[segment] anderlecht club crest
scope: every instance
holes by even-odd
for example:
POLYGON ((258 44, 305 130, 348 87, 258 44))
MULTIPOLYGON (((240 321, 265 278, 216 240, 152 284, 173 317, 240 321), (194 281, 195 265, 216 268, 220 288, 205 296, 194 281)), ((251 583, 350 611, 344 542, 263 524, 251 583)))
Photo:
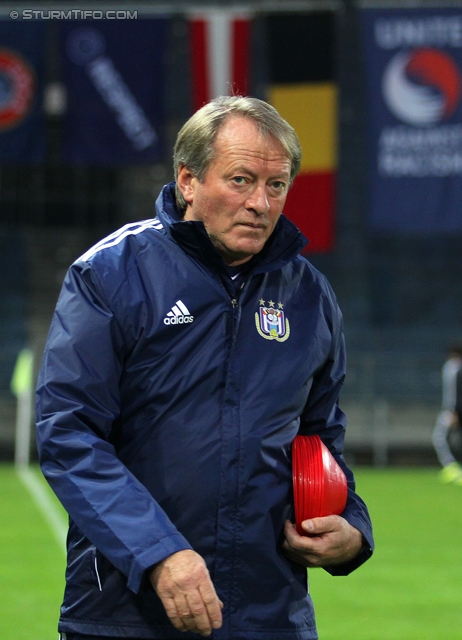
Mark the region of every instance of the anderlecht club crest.
POLYGON ((275 340, 281 342, 287 340, 290 334, 290 327, 289 322, 284 313, 283 306, 281 302, 276 303, 270 299, 265 305, 265 300, 260 299, 260 304, 259 311, 255 313, 256 328, 260 336, 269 340, 275 340))

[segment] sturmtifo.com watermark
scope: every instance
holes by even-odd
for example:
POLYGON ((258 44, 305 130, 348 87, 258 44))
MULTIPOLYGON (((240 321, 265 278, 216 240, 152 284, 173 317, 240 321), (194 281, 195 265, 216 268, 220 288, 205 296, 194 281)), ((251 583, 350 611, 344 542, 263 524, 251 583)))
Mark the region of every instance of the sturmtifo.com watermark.
POLYGON ((60 10, 32 10, 28 9, 19 11, 13 10, 9 13, 10 18, 14 20, 134 20, 138 19, 138 11, 120 10, 84 10, 80 9, 60 10))

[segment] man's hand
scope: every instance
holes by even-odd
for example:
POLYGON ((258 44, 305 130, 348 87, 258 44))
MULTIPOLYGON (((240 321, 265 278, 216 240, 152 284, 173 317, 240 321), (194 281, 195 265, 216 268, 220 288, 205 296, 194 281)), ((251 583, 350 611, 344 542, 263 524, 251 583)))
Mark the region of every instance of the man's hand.
POLYGON ((302 537, 297 533, 296 528, 290 521, 286 521, 284 531, 286 537, 283 546, 284 554, 292 561, 307 567, 320 567, 344 563, 352 559, 360 552, 362 545, 362 534, 340 516, 333 515, 303 521, 301 525, 307 535, 302 537))
POLYGON ((223 604, 218 598, 203 558, 193 550, 182 550, 170 556, 155 566, 150 575, 151 584, 159 596, 170 619, 175 628, 181 631, 191 631, 206 636, 210 635, 213 629, 219 629, 222 624, 222 616, 221 611, 223 604))

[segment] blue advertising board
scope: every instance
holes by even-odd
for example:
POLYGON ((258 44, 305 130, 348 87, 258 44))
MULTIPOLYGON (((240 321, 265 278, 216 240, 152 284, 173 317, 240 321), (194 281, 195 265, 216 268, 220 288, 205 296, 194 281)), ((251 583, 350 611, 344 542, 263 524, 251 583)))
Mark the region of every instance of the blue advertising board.
POLYGON ((28 23, 0 20, 0 163, 38 163, 43 161, 45 152, 45 129, 42 110, 43 90, 45 29, 43 23, 37 22, 28 23))
POLYGON ((163 111, 166 38, 168 18, 159 18, 134 21, 114 21, 100 22, 68 21, 61 24, 61 41, 64 64, 64 81, 67 89, 68 105, 63 126, 63 161, 68 163, 106 165, 149 163, 160 161, 164 156, 163 134, 164 126, 164 115, 163 111))
POLYGON ((446 233, 462 229, 462 10, 456 7, 436 9, 363 9, 362 14, 363 43, 369 127, 369 218, 372 229, 380 231, 434 232, 446 233))

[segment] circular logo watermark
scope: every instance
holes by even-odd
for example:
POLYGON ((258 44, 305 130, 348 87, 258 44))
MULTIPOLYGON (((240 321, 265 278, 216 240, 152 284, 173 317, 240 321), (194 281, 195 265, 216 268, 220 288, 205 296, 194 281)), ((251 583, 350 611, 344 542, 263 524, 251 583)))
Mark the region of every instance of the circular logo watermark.
POLYGON ((448 119, 453 115, 460 101, 462 84, 460 72, 453 58, 447 53, 435 48, 424 48, 411 51, 403 51, 398 53, 391 59, 384 72, 382 80, 382 89, 384 100, 393 115, 403 122, 416 126, 429 126, 448 119))
POLYGON ((27 62, 20 55, 13 51, 5 49, 0 49, 0 130, 12 128, 16 126, 22 122, 28 113, 33 102, 36 84, 34 72, 27 62))

